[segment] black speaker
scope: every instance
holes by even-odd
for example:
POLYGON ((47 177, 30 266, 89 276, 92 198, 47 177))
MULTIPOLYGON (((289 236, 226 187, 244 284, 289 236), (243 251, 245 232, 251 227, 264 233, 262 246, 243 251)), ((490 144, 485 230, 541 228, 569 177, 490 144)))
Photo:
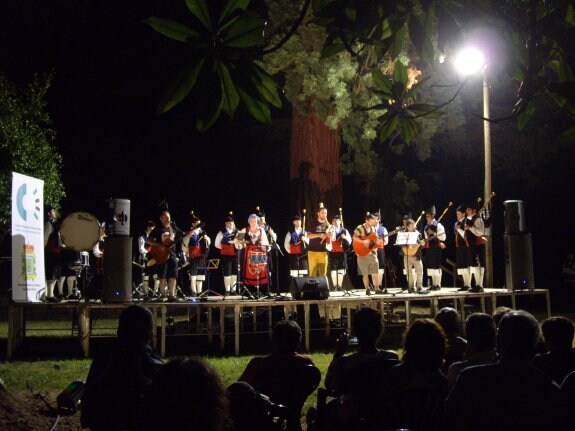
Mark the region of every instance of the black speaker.
POLYGON ((534 289, 533 263, 531 234, 529 233, 514 235, 504 235, 504 239, 506 278, 506 289, 521 290, 525 289, 529 290, 534 289))
POLYGON ((526 232, 525 215, 524 210, 523 201, 519 200, 508 200, 503 203, 505 208, 504 212, 505 216, 505 234, 510 235, 522 233, 526 232))
POLYGON ((290 283, 290 292, 293 299, 313 299, 324 300, 329 297, 329 286, 327 276, 321 276, 319 277, 293 277, 290 283))
POLYGON ((106 234, 109 236, 130 236, 130 200, 122 199, 107 199, 106 226, 106 234))
POLYGON ((132 270, 131 266, 132 244, 132 237, 108 237, 105 241, 104 257, 102 301, 107 302, 130 302, 132 299, 132 270))

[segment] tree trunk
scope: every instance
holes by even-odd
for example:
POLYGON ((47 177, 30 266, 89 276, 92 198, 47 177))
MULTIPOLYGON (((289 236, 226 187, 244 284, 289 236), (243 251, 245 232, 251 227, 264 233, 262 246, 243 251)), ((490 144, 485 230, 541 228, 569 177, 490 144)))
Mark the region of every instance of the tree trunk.
POLYGON ((294 104, 292 111, 292 127, 290 161, 290 207, 292 214, 301 213, 303 209, 307 209, 308 215, 314 217, 320 202, 323 202, 330 214, 335 214, 342 203, 342 184, 340 167, 341 139, 339 131, 328 128, 321 119, 314 114, 302 114, 294 104))

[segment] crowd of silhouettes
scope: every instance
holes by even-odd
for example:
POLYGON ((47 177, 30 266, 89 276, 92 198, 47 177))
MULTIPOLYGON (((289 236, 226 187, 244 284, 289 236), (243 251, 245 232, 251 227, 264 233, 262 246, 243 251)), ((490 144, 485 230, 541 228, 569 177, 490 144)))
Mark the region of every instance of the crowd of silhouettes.
MULTIPOLYGON (((342 334, 337 341, 333 358, 325 377, 325 387, 318 389, 318 404, 307 412, 307 430, 331 430, 377 431, 392 430, 433 431, 534 430, 571 430, 568 407, 575 401, 575 352, 572 347, 575 331, 574 323, 563 317, 550 317, 541 324, 527 311, 498 308, 493 314, 475 313, 468 316, 463 327, 458 311, 447 307, 439 310, 434 319, 415 319, 404 333, 401 360, 394 351, 380 349, 384 327, 381 312, 370 308, 359 308, 352 316, 352 335, 358 339, 352 352, 349 334, 342 334)), ((176 359, 164 364, 150 345, 154 328, 151 311, 137 304, 123 310, 119 318, 118 337, 113 348, 95 357, 89 372, 82 402, 82 427, 94 430, 155 430, 160 429, 216 431, 301 431, 304 401, 317 389, 322 376, 311 357, 298 353, 303 331, 295 321, 282 320, 273 327, 271 354, 252 358, 237 381, 226 388, 217 372, 206 360, 195 357, 176 359)))

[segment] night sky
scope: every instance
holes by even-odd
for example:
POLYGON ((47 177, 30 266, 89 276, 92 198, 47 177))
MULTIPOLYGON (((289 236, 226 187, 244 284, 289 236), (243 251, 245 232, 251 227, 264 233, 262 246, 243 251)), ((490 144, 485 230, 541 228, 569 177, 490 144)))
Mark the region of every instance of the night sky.
MULTIPOLYGON (((188 228, 190 210, 195 210, 207 223, 206 230, 214 238, 229 210, 234 210, 240 227, 257 205, 262 206, 282 240, 290 221, 289 206, 289 106, 272 114, 272 125, 260 125, 241 111, 232 121, 223 116, 209 132, 200 135, 195 129, 195 121, 185 103, 159 118, 154 111, 161 92, 178 68, 179 47, 142 23, 143 19, 152 15, 177 18, 179 13, 187 17, 183 0, 106 1, 84 0, 0 0, 0 68, 11 81, 24 84, 35 74, 54 70, 55 76, 47 105, 57 134, 56 143, 64 159, 63 178, 67 195, 63 203, 63 212, 88 211, 100 218, 105 214, 105 203, 108 198, 131 199, 132 236, 139 234, 145 220, 157 218, 159 202, 166 199, 173 217, 182 229, 188 228)), ((575 248, 568 210, 572 200, 571 186, 560 176, 570 174, 573 159, 569 158, 543 172, 542 185, 533 190, 504 178, 495 169, 493 190, 497 191, 499 201, 494 210, 496 217, 502 218, 502 200, 525 199, 528 227, 534 236, 536 281, 543 287, 556 283, 564 253, 575 248)), ((430 197, 441 212, 447 202, 480 195, 483 183, 481 163, 475 189, 464 189, 468 185, 446 180, 447 188, 430 197)), ((344 201, 348 227, 361 223, 360 215, 364 210, 352 198, 353 183, 347 180, 344 201)), ((493 248, 502 257, 502 219, 493 248)), ((391 229, 399 220, 384 223, 391 229)), ((444 223, 451 228, 452 213, 444 223)), ((423 208, 410 210, 416 214, 423 208)), ((419 169, 428 169, 423 162, 419 169)))

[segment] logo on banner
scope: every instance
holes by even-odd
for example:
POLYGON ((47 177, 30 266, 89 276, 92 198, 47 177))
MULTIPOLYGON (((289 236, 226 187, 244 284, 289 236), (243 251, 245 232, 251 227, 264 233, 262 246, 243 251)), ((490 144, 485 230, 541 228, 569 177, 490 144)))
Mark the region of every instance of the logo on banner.
POLYGON ((39 220, 40 214, 40 199, 38 196, 38 189, 34 187, 34 190, 31 196, 27 194, 28 186, 25 182, 18 189, 16 196, 16 204, 17 210, 19 215, 23 221, 27 221, 28 213, 27 208, 33 207, 32 215, 33 214, 34 219, 39 220))
POLYGON ((28 280, 36 280, 37 276, 36 259, 36 255, 34 251, 34 246, 31 244, 23 244, 22 261, 22 278, 28 280))

